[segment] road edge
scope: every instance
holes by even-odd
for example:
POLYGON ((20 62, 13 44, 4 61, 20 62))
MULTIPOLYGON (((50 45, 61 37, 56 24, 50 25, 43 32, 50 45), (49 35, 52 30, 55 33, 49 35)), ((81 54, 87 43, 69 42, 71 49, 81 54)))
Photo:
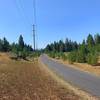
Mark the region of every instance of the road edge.
MULTIPOLYGON (((43 69, 47 71, 48 74, 49 72, 49 75, 61 85, 62 85, 66 88, 73 91, 74 93, 82 98, 84 99, 82 100, 100 100, 98 98, 94 97, 91 95, 85 92, 80 89, 73 86, 67 82, 65 81, 54 72, 50 70, 47 66, 47 65, 44 64, 40 59, 39 57, 38 61, 39 65, 43 66, 42 67, 42 71, 43 69)), ((41 67, 40 66, 40 68, 41 68, 41 67)))
POLYGON ((93 73, 91 74, 98 77, 100 77, 100 75, 89 71, 88 70, 84 70, 80 68, 77 67, 77 65, 64 62, 63 60, 59 60, 52 58, 48 56, 49 58, 50 59, 57 62, 62 64, 66 66, 67 68, 67 65, 74 69, 84 72, 88 73, 89 74, 93 73))

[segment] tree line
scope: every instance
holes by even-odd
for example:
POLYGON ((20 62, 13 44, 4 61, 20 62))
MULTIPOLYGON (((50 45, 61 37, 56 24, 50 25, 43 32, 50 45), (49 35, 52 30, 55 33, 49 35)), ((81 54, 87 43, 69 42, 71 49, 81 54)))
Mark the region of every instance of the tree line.
POLYGON ((70 52, 74 50, 77 50, 78 48, 78 44, 75 40, 74 42, 70 40, 69 40, 67 37, 65 41, 61 40, 58 42, 55 41, 55 42, 47 45, 45 49, 47 53, 48 52, 52 52, 50 51, 57 52, 70 52))
POLYGON ((13 53, 16 57, 17 58, 27 59, 25 58, 30 55, 31 53, 32 55, 33 49, 30 45, 25 44, 24 40, 22 35, 20 35, 18 41, 18 43, 12 43, 11 45, 5 37, 2 39, 0 39, 0 52, 9 52, 13 53))
POLYGON ((92 65, 96 65, 98 62, 99 57, 100 53, 100 35, 98 34, 97 34, 93 36, 90 34, 89 34, 86 39, 85 41, 84 39, 82 43, 77 43, 75 40, 74 42, 68 39, 67 39, 64 41, 60 40, 59 42, 55 42, 48 45, 47 45, 45 49, 46 53, 47 53, 54 58, 56 57, 57 58, 63 58, 65 61, 66 59, 69 60, 70 63, 76 62, 83 63, 87 63, 92 65))

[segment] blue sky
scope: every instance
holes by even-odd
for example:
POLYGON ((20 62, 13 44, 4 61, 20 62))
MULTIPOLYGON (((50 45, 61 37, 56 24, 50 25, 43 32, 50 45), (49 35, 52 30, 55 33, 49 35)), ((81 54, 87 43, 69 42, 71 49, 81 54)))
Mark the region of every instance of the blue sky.
MULTIPOLYGON (((45 47, 47 44, 52 42, 56 40, 56 41, 60 39, 64 39, 67 37, 70 39, 80 42, 85 38, 86 38, 89 33, 93 34, 94 35, 96 33, 100 33, 100 0, 36 0, 37 16, 37 29, 38 47, 40 48, 45 47)), ((19 35, 22 34, 26 43, 32 44, 32 25, 34 21, 33 20, 33 0, 0 0, 0 36, 1 38, 5 36, 10 42, 17 42, 19 35)))

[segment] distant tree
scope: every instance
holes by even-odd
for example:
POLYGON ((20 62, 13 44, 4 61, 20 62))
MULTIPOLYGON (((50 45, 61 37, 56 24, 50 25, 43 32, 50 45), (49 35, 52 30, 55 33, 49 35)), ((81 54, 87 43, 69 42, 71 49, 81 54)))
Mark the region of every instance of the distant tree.
POLYGON ((12 43, 11 47, 11 51, 14 53, 18 56, 19 47, 18 44, 12 43))
POLYGON ((90 33, 85 41, 84 39, 83 42, 78 44, 75 40, 74 42, 70 40, 67 38, 66 39, 64 43, 61 39, 59 42, 55 42, 48 45, 47 44, 46 50, 48 50, 51 57, 55 58, 60 59, 66 60, 67 59, 71 62, 87 63, 94 65, 98 62, 98 56, 100 56, 100 35, 98 34, 94 35, 96 36, 94 38, 90 33), (64 52, 69 52, 67 55, 67 57, 64 52))
POLYGON ((60 43, 56 42, 56 49, 55 47, 56 51, 56 52, 60 52, 60 49, 59 44, 60 43))
POLYGON ((91 65, 96 65, 98 62, 98 57, 96 51, 95 53, 91 52, 87 55, 87 63, 91 65))
POLYGON ((54 44, 53 51, 55 52, 59 52, 59 46, 58 42, 55 41, 54 44))
POLYGON ((0 51, 3 51, 3 42, 0 38, 0 51))
POLYGON ((73 50, 73 44, 71 40, 69 40, 69 44, 68 51, 69 52, 73 50))
POLYGON ((84 39, 82 43, 84 45, 86 45, 86 41, 84 39))
POLYGON ((51 51, 51 46, 48 44, 45 49, 46 53, 47 52, 51 51))
MULTIPOLYGON (((33 50, 32 46, 28 45, 27 44, 27 48, 29 52, 33 52, 33 50)), ((37 51, 37 50, 36 49, 36 51, 37 51)))
POLYGON ((100 44, 100 35, 98 34, 96 34, 95 37, 95 43, 96 45, 100 44))
POLYGON ((77 61, 81 63, 85 63, 86 61, 86 56, 88 52, 86 47, 83 43, 79 48, 78 50, 77 57, 77 61))
POLYGON ((4 36, 3 41, 2 49, 5 53, 6 52, 10 51, 10 45, 6 38, 4 36))
POLYGON ((76 62, 77 56, 77 52, 75 51, 73 51, 69 53, 67 59, 68 57, 69 62, 71 63, 76 62))
POLYGON ((24 41, 22 35, 20 35, 18 43, 20 50, 23 50, 24 46, 24 41))
POLYGON ((69 42, 68 38, 66 38, 65 43, 65 51, 68 52, 69 46, 69 42))
POLYGON ((72 43, 72 50, 77 50, 78 49, 78 45, 76 41, 72 43))
POLYGON ((25 59, 26 60, 27 55, 28 57, 29 52, 27 48, 25 47, 24 47, 22 52, 21 53, 21 58, 25 59))
POLYGON ((19 40, 17 44, 14 43, 11 45, 11 49, 14 54, 16 54, 17 58, 26 59, 26 57, 30 55, 33 51, 32 47, 29 45, 25 44, 23 39, 22 35, 20 35, 19 40))
POLYGON ((89 49, 93 47, 95 44, 93 37, 90 33, 87 38, 87 45, 89 49))
POLYGON ((59 48, 60 52, 64 52, 65 50, 65 46, 63 41, 61 39, 59 42, 59 48))

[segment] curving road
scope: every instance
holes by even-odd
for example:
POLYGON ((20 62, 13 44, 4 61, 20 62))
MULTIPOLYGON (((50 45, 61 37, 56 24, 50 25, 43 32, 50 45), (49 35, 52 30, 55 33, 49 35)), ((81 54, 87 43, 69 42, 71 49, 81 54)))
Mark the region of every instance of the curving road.
POLYGON ((100 97, 100 78, 92 74, 81 71, 70 67, 67 65, 66 65, 68 67, 64 67, 66 66, 64 65, 55 61, 54 61, 50 59, 44 54, 45 55, 41 55, 40 60, 46 65, 48 65, 49 69, 50 69, 56 72, 56 74, 57 74, 63 77, 64 80, 71 83, 71 84, 76 86, 81 89, 93 95, 94 96, 100 97))

